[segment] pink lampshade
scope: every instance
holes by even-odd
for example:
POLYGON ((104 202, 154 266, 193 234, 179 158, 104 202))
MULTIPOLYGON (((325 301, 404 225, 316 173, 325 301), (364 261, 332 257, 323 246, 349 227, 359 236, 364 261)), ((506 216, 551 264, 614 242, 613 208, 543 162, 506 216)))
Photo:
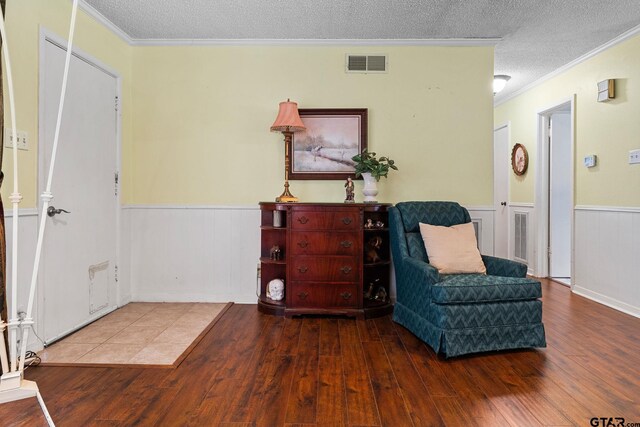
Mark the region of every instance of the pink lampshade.
POLYGON ((271 131, 276 132, 284 131, 293 132, 307 130, 299 115, 296 101, 292 103, 289 99, 285 102, 280 102, 279 107, 279 112, 277 117, 270 129, 271 131))

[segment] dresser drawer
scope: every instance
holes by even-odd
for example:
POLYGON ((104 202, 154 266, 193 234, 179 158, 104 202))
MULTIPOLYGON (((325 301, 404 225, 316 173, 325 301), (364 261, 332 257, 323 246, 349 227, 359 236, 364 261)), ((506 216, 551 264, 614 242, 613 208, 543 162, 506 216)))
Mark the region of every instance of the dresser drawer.
POLYGON ((356 257, 322 256, 299 256, 291 259, 290 280, 299 281, 316 281, 339 282, 354 282, 359 280, 359 276, 358 263, 356 257))
POLYGON ((297 231, 291 233, 291 246, 290 253, 294 255, 360 255, 359 242, 359 233, 353 232, 334 232, 318 231, 314 232, 297 231))
POLYGON ((291 306, 294 308, 306 307, 311 308, 357 308, 358 295, 357 290, 358 286, 351 284, 338 285, 318 283, 298 283, 292 282, 287 290, 291 306))
POLYGON ((360 227, 360 215, 359 211, 353 210, 312 211, 298 210, 293 210, 291 228, 295 230, 358 230, 360 227))

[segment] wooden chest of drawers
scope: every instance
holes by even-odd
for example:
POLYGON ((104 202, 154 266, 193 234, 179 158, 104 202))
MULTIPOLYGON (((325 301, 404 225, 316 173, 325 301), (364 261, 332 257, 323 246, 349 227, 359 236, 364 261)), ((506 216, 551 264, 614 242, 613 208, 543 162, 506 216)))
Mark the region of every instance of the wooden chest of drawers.
POLYGON ((298 203, 294 204, 276 203, 261 203, 261 286, 258 304, 260 310, 267 313, 282 315, 315 314, 336 314, 371 317, 389 313, 392 309, 389 299, 389 271, 390 267, 386 204, 298 203), (267 297, 268 282, 277 278, 285 281, 285 300, 274 301, 267 297), (373 237, 380 243, 376 249, 379 258, 371 262, 366 253, 371 250, 368 243, 373 237), (271 255, 274 245, 280 249, 281 259, 273 259, 271 255), (279 217, 280 227, 274 227, 274 215, 279 217), (377 300, 371 290, 378 295, 377 300))

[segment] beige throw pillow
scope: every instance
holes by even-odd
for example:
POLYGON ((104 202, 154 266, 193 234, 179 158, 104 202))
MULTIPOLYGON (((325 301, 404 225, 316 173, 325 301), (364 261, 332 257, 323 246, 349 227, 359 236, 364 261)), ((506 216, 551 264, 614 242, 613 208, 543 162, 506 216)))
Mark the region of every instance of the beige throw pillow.
POLYGON ((486 268, 482 260, 481 255, 477 247, 477 241, 472 223, 460 224, 449 227, 432 225, 421 223, 419 225, 421 234, 426 248, 429 259, 429 263, 438 269, 439 273, 445 274, 464 273, 481 273, 486 274, 486 268))

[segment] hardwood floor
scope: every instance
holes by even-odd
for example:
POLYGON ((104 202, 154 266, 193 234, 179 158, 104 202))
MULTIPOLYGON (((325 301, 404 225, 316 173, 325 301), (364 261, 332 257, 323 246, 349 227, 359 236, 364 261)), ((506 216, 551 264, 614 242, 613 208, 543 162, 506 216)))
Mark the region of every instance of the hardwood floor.
MULTIPOLYGON (((26 378, 36 380, 55 423, 60 426, 125 426, 136 425, 185 426, 338 426, 483 425, 490 426, 589 425, 591 417, 624 417, 627 423, 640 423, 640 320, 569 293, 569 288, 543 280, 544 314, 548 345, 546 349, 491 353, 444 360, 389 317, 370 320, 319 318, 289 319, 261 315, 253 305, 233 305, 177 369, 93 368, 40 367, 27 370, 26 378)), ((45 425, 36 402, 29 400, 0 405, 0 425, 45 425)))

